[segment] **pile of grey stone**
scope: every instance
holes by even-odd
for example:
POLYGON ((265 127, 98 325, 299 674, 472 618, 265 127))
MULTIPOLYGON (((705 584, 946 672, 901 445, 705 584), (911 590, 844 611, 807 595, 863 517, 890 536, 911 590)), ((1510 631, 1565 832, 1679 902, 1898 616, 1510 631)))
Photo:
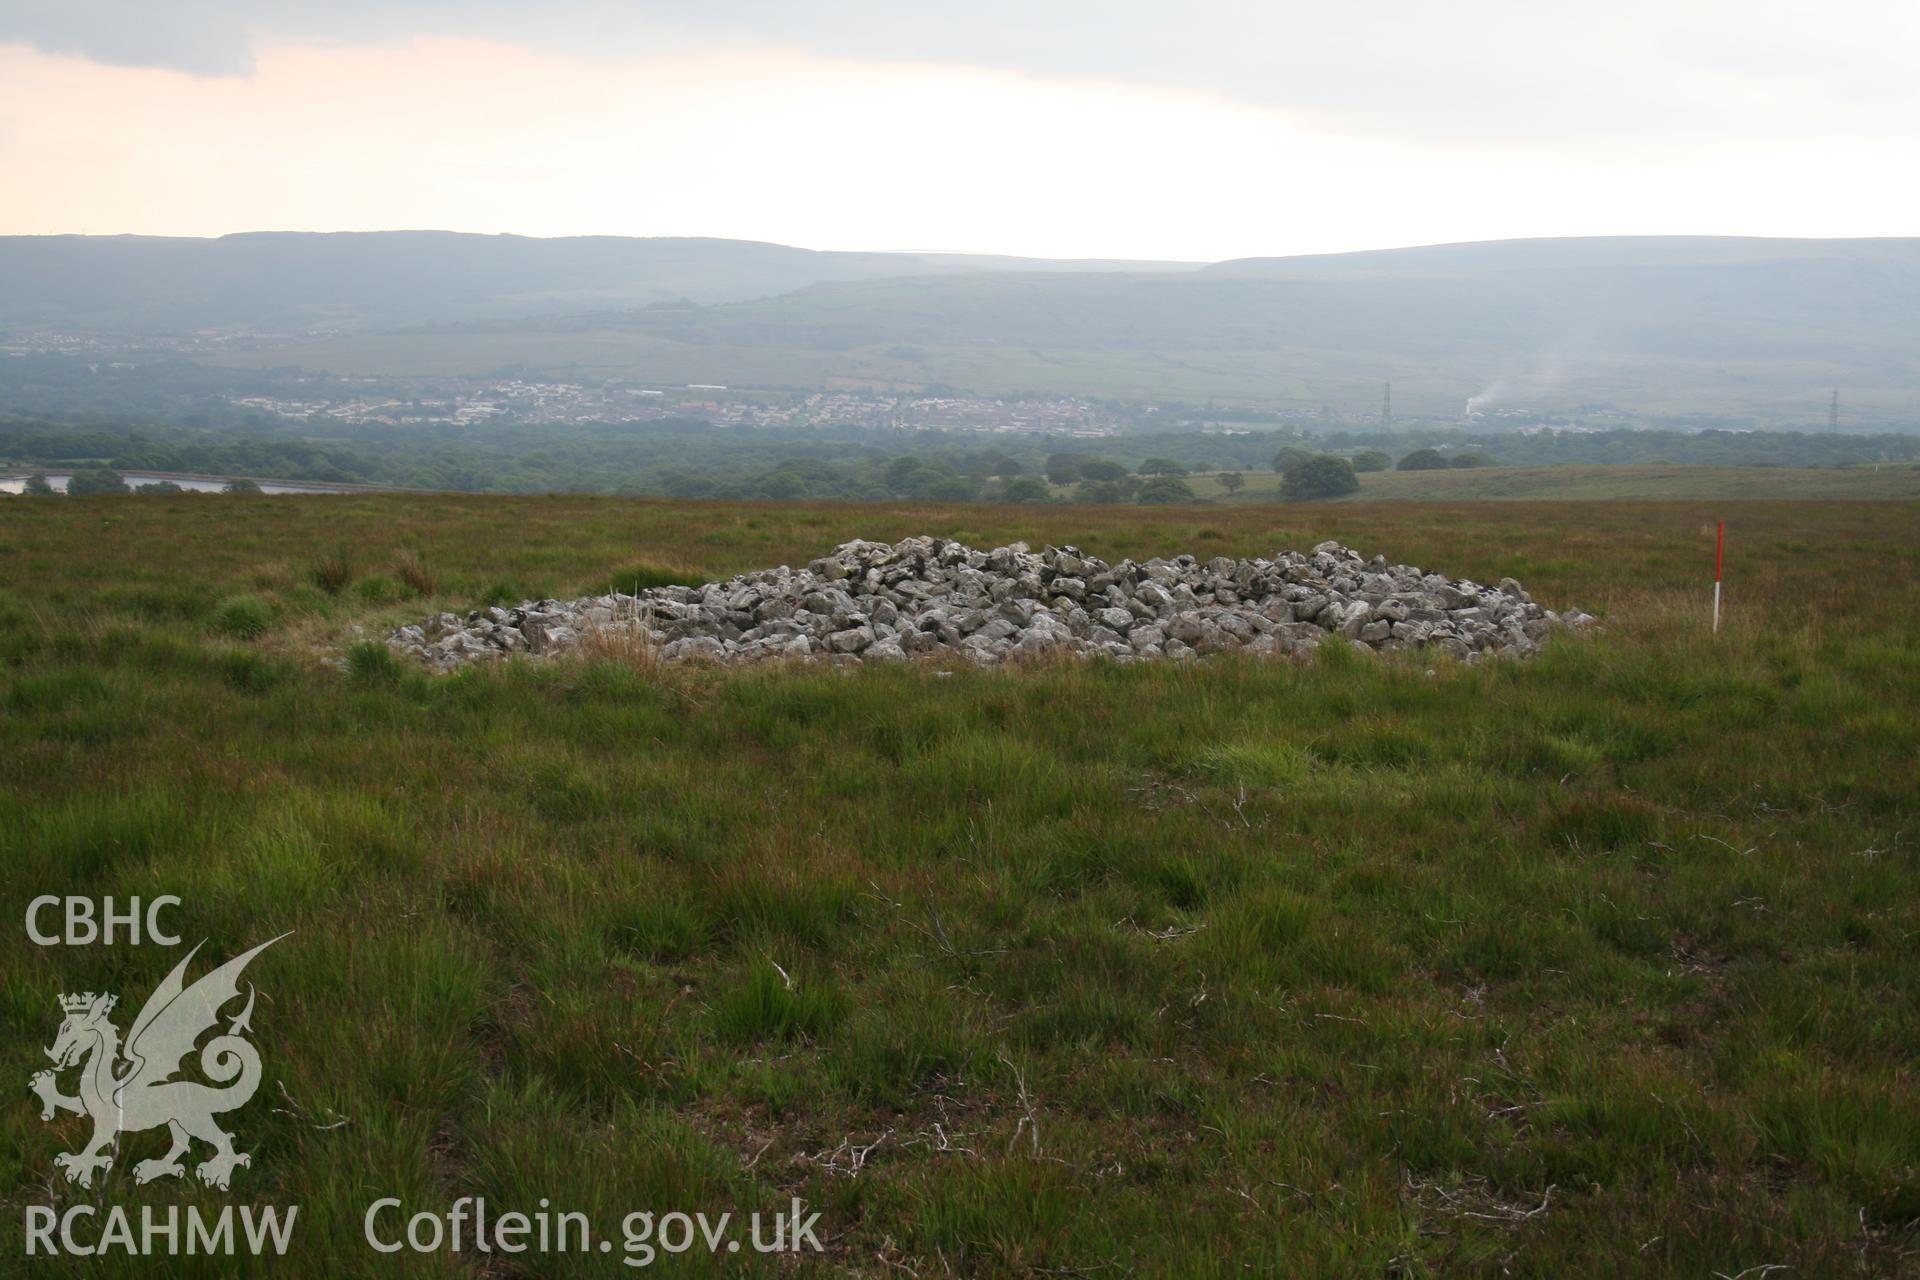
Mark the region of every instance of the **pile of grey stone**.
POLYGON ((438 617, 396 630, 388 645, 438 671, 521 653, 544 658, 607 639, 665 661, 744 662, 780 658, 853 663, 945 655, 984 666, 1060 653, 1138 661, 1234 652, 1308 660, 1319 645, 1338 640, 1370 652, 1428 648, 1470 663, 1494 655, 1529 656, 1559 627, 1582 628, 1594 620, 1577 609, 1558 614, 1541 607, 1511 578, 1490 587, 1364 556, 1335 542, 1263 559, 1173 557, 1109 564, 1067 545, 1034 552, 1023 542, 984 552, 950 540, 920 535, 895 544, 853 540, 799 570, 783 566, 697 587, 672 586, 565 601, 543 600, 438 617))

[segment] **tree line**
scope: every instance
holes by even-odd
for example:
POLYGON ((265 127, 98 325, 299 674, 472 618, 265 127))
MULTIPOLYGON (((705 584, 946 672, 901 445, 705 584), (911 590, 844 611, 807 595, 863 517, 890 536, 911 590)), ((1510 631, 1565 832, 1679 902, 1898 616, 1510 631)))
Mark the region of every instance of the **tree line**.
POLYGON ((971 502, 1179 502, 1195 500, 1194 474, 1212 475, 1231 494, 1252 475, 1279 473, 1288 496, 1335 496, 1368 470, 1602 462, 1833 466, 1920 460, 1920 437, 1744 432, 1541 432, 1536 434, 1302 435, 1290 429, 1220 433, 1180 431, 1081 437, 855 427, 719 427, 699 418, 546 426, 496 422, 462 425, 327 424, 327 438, 309 437, 306 424, 193 427, 177 423, 71 422, 44 417, 0 414, 0 463, 16 471, 96 468, 380 485, 472 492, 575 492, 736 499, 971 502))

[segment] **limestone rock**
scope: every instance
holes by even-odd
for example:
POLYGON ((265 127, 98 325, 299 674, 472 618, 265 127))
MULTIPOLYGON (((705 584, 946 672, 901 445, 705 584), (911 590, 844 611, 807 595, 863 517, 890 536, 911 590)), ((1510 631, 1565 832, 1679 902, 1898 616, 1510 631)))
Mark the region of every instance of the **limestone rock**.
POLYGON ((949 540, 922 536, 891 544, 854 540, 798 570, 783 566, 696 588, 673 586, 566 601, 542 600, 459 615, 446 613, 395 630, 386 641, 394 650, 439 671, 522 653, 540 661, 579 650, 585 636, 614 634, 650 645, 661 662, 733 663, 775 658, 846 665, 944 656, 987 666, 1061 653, 1119 661, 1186 660, 1225 652, 1306 662, 1320 643, 1336 639, 1368 653, 1425 648, 1467 662, 1534 654, 1558 629, 1585 630, 1599 621, 1576 608, 1557 615, 1539 605, 1510 577, 1493 588, 1361 554, 1334 541, 1251 561, 1183 556, 1110 564, 1071 546, 1033 551, 1022 542, 984 552, 949 540))

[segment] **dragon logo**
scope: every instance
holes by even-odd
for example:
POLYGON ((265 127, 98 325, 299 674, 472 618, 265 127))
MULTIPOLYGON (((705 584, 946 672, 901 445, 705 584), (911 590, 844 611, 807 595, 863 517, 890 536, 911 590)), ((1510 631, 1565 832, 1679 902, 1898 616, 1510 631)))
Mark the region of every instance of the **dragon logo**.
POLYGON ((110 994, 67 994, 59 998, 65 1017, 48 1055, 56 1066, 33 1075, 30 1088, 42 1099, 42 1120, 52 1120, 58 1112, 86 1113, 95 1122, 92 1138, 83 1149, 54 1157, 68 1181, 84 1187, 113 1164, 118 1135, 166 1126, 173 1145, 163 1158, 142 1160, 133 1167, 136 1183, 185 1174, 181 1160, 195 1138, 214 1147, 214 1153, 196 1166, 196 1174, 207 1185, 226 1191, 235 1168, 250 1164, 250 1156, 234 1150, 232 1138, 216 1124, 213 1116, 242 1107, 253 1097, 262 1075, 259 1053, 242 1035, 249 1031, 255 992, 249 983, 245 1007, 199 1050, 199 1069, 212 1084, 176 1078, 202 1035, 219 1027, 221 1009, 239 996, 239 976, 250 961, 279 938, 274 938, 236 957, 187 986, 183 977, 198 945, 163 980, 136 1017, 122 1048, 119 1031, 108 1018, 118 999, 110 994), (57 1074, 75 1066, 80 1069, 76 1097, 59 1093, 57 1074))

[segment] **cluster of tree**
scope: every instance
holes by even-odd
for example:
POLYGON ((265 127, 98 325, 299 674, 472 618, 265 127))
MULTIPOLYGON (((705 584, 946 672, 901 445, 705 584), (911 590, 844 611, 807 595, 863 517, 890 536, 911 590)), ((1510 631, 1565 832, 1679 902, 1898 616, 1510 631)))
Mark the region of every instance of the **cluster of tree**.
POLYGON ((1823 433, 1703 429, 1696 431, 1621 429, 1597 430, 1568 428, 1527 432, 1410 431, 1393 433, 1338 431, 1314 436, 1317 447, 1358 456, 1357 451, 1387 451, 1400 458, 1423 449, 1438 450, 1448 461, 1460 455, 1484 454, 1506 466, 1539 466, 1573 464, 1628 465, 1657 464, 1739 466, 1744 465, 1823 468, 1920 460, 1920 435, 1823 433))
MULTIPOLYGON (((1482 450, 1472 450, 1449 456, 1434 448, 1417 449, 1400 458, 1397 465, 1389 454, 1381 450, 1364 448, 1343 459, 1353 472, 1378 472, 1394 467, 1400 470, 1426 470, 1493 465, 1493 458, 1482 450)), ((1319 455, 1299 446, 1289 444, 1277 451, 1272 460, 1273 470, 1285 475, 1299 464, 1319 455)))
POLYGON ((1307 454, 1298 450, 1301 456, 1285 458, 1286 466, 1279 468, 1283 473, 1282 494, 1290 500, 1315 500, 1342 497, 1358 491, 1361 485, 1350 459, 1328 454, 1307 454))
POLYGON ((1108 504, 1131 502, 1153 505, 1170 505, 1194 502, 1197 496, 1184 480, 1174 476, 1158 475, 1144 478, 1132 475, 1124 475, 1116 480, 1083 480, 1072 491, 1072 500, 1083 503, 1108 504))
POLYGON ((1333 499, 1360 491, 1359 472, 1381 472, 1393 466, 1400 470, 1424 470, 1488 466, 1494 461, 1487 453, 1475 450, 1448 456, 1433 448, 1416 449, 1394 462, 1390 455, 1378 449, 1361 449, 1348 456, 1311 452, 1296 446, 1284 446, 1276 453, 1272 466, 1283 475, 1282 495, 1291 500, 1333 499))
POLYGON ((70 478, 66 489, 67 497, 85 497, 127 493, 132 491, 119 473, 108 468, 94 468, 77 471, 70 478))
MULTIPOLYGON (((14 411, 77 424, 107 426, 132 420, 161 421, 184 427, 235 430, 269 430, 280 420, 263 410, 234 404, 231 397, 264 394, 298 395, 311 393, 314 383, 293 370, 259 371, 230 370, 201 364, 184 357, 102 359, 52 353, 27 353, 0 360, 0 405, 14 411)), ((335 380, 321 377, 318 382, 329 385, 335 380)))
MULTIPOLYGON (((203 492, 187 489, 170 480, 160 479, 132 486, 112 467, 79 468, 71 474, 64 490, 55 488, 44 473, 31 474, 23 483, 22 495, 32 497, 86 497, 130 494, 164 496, 203 492)), ((226 494, 258 494, 263 491, 257 481, 246 478, 236 478, 225 483, 219 491, 226 494)))
POLYGON ((1495 459, 1489 454, 1480 450, 1470 450, 1449 454, 1435 448, 1421 448, 1402 456, 1395 469, 1405 471, 1440 470, 1453 468, 1466 469, 1495 465, 1495 459))

